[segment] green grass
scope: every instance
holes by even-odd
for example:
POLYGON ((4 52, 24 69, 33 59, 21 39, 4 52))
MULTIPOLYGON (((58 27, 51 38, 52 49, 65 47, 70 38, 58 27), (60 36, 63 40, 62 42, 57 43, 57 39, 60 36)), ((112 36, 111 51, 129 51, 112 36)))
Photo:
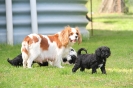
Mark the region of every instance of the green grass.
MULTIPOLYGON (((129 14, 130 15, 126 14, 94 14, 93 17, 93 28, 96 29, 102 29, 107 30, 105 29, 110 30, 116 31, 118 30, 122 31, 121 30, 127 31, 128 29, 129 31, 133 29, 133 27, 132 23, 133 23, 131 19, 133 19, 133 15, 129 14)), ((88 25, 87 28, 90 29, 90 25, 88 25)))

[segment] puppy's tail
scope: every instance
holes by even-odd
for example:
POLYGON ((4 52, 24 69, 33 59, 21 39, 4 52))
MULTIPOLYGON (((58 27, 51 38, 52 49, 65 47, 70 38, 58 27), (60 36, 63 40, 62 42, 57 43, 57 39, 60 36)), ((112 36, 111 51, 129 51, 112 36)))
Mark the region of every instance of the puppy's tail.
POLYGON ((85 48, 81 48, 77 51, 77 55, 81 55, 81 51, 85 51, 87 54, 87 50, 85 48))

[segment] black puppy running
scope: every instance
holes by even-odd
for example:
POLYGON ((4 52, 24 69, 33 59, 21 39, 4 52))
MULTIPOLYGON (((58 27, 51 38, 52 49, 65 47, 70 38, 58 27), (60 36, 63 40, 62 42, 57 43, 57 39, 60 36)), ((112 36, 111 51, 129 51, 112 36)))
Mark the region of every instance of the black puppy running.
POLYGON ((96 69, 99 68, 100 68, 102 73, 105 74, 106 74, 105 66, 106 62, 106 60, 111 54, 110 48, 109 48, 105 46, 101 46, 103 47, 99 47, 95 52, 95 54, 88 54, 87 55, 87 50, 83 48, 79 49, 77 53, 77 59, 75 64, 72 70, 72 72, 76 72, 80 67, 80 71, 84 71, 86 69, 84 68, 91 69, 92 67, 92 74, 97 72, 96 69), (86 54, 81 54, 81 52, 83 49, 86 53, 86 54))

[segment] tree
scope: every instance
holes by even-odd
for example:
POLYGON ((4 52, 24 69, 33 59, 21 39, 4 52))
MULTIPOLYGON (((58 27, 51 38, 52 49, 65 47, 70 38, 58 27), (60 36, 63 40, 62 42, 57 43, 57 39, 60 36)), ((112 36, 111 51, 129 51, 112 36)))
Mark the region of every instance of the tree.
POLYGON ((103 13, 121 13, 129 11, 128 10, 126 6, 125 5, 125 1, 123 0, 102 0, 102 3, 100 8, 100 12, 103 13))

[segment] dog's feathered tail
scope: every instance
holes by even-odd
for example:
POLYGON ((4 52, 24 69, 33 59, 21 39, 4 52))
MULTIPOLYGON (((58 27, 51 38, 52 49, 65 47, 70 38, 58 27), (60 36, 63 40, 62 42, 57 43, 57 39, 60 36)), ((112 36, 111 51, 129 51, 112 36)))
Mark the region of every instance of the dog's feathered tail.
POLYGON ((23 43, 22 41, 21 53, 22 51, 22 59, 28 59, 28 55, 29 47, 28 42, 24 41, 23 43))
POLYGON ((87 50, 85 48, 81 48, 77 51, 77 55, 81 55, 81 51, 85 51, 87 55, 87 50))

